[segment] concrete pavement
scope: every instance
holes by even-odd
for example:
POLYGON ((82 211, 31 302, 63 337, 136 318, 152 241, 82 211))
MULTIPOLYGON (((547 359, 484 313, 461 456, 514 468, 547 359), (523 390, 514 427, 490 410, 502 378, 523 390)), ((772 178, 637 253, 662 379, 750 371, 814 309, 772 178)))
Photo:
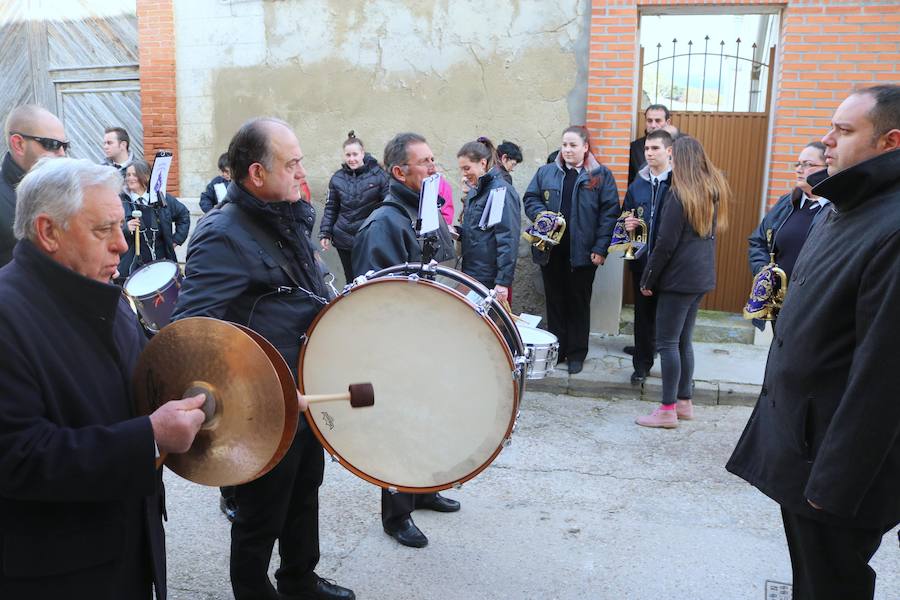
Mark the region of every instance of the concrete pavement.
MULTIPOLYGON (((668 432, 634 426, 634 416, 652 410, 652 403, 634 400, 548 394, 531 391, 523 398, 519 428, 512 443, 487 470, 458 490, 445 492, 463 503, 462 511, 450 515, 418 510, 413 517, 430 539, 427 549, 404 548, 381 532, 379 490, 329 461, 321 494, 321 561, 317 572, 354 589, 361 599, 496 599, 699 600, 764 599, 765 580, 790 582, 790 566, 777 505, 722 468, 750 413, 749 407, 724 405, 698 406, 696 419, 668 432)), ((228 577, 229 525, 218 509, 218 489, 195 486, 167 472, 169 584, 171 600, 231 599, 228 577)), ((872 566, 879 572, 877 600, 900 599, 900 550, 896 531, 887 534, 872 566)))

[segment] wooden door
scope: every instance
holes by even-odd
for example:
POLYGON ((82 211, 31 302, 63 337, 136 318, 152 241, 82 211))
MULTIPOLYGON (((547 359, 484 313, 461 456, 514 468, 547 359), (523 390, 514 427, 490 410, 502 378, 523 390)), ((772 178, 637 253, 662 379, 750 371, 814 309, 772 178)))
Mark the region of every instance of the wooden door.
MULTIPOLYGON (((6 116, 12 108, 25 103, 36 103, 60 116, 72 143, 69 156, 101 162, 104 158, 101 146, 104 129, 109 126, 122 126, 128 131, 135 156, 142 157, 143 135, 141 120, 137 38, 137 24, 134 0, 116 3, 117 13, 93 13, 89 3, 71 3, 66 12, 77 16, 64 19, 46 9, 51 4, 37 0, 8 0, 0 4, 0 73, 4 73, 4 85, 0 87, 0 115, 6 116)), ((4 138, 0 143, 0 152, 6 152, 6 142, 4 138)))

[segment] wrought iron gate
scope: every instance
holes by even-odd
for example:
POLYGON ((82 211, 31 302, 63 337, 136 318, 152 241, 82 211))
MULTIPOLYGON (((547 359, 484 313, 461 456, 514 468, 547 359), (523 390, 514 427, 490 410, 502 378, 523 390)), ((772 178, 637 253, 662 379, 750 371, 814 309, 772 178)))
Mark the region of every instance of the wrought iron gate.
MULTIPOLYGON (((703 51, 695 52, 691 39, 679 50, 677 38, 672 40, 671 55, 662 56, 663 45, 657 45, 654 59, 644 63, 645 51, 641 49, 640 111, 636 115, 637 130, 642 132, 644 127, 644 110, 648 104, 665 104, 672 112, 672 122, 680 131, 698 139, 714 163, 725 173, 733 192, 728 230, 719 238, 717 246, 717 287, 703 299, 702 308, 739 313, 746 300, 751 280, 747 257, 747 237, 758 224, 763 182, 768 131, 768 114, 771 97, 771 67, 774 63, 775 47, 768 49, 765 63, 762 59, 763 51, 754 43, 744 57, 739 37, 734 43, 734 52, 727 51, 724 39, 710 47, 710 37, 703 39, 703 51), (691 84, 699 79, 699 86, 691 84)), ((630 282, 626 280, 624 302, 634 302, 630 282)))

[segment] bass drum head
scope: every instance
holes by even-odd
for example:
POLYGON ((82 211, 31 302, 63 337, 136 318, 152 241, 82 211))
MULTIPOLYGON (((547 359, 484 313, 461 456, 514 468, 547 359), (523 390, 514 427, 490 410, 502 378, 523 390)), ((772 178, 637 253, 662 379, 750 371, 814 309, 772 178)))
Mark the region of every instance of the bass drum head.
POLYGON ((488 466, 501 450, 514 425, 519 393, 512 357, 496 326, 477 312, 472 305, 456 293, 427 280, 387 277, 366 282, 331 303, 314 321, 299 360, 300 387, 303 394, 321 394, 345 391, 350 384, 371 382, 374 390, 375 406, 353 409, 347 401, 313 402, 305 415, 327 451, 353 473, 377 485, 409 492, 439 491, 466 481, 488 466))

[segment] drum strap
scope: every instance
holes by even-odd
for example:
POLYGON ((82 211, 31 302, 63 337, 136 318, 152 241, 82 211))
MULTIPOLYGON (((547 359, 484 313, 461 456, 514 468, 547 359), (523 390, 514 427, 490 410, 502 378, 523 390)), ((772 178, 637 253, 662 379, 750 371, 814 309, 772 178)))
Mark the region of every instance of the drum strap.
POLYGON ((303 288, 292 270, 282 249, 275 241, 270 233, 253 220, 254 219, 233 202, 228 202, 223 205, 220 210, 234 213, 239 212, 244 213, 240 223, 256 240, 263 248, 278 264, 296 288, 303 288))

